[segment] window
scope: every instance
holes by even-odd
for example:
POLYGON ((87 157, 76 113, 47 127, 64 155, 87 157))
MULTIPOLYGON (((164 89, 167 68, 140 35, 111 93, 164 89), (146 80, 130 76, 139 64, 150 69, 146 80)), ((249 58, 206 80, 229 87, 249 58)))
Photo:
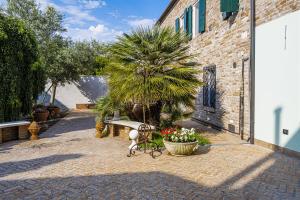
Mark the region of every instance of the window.
POLYGON ((179 32, 180 28, 180 20, 178 17, 175 21, 175 31, 178 32, 179 32))
POLYGON ((221 0, 220 2, 220 6, 221 12, 237 12, 239 9, 239 0, 221 0))
POLYGON ((204 83, 203 90, 203 105, 207 107, 214 108, 216 107, 216 66, 209 66, 204 68, 203 79, 204 83))
POLYGON ((189 36, 191 40, 192 37, 192 33, 193 29, 192 31, 193 23, 193 9, 191 5, 189 8, 185 9, 184 16, 184 30, 189 36))
POLYGON ((201 33, 205 32, 206 20, 206 0, 199 0, 198 4, 198 8, 199 12, 198 17, 199 22, 198 25, 198 32, 201 33))
POLYGON ((193 37, 194 37, 198 34, 196 33, 201 33, 205 32, 206 20, 206 0, 200 0, 194 4, 193 7, 193 20, 195 23, 193 25, 193 37))
POLYGON ((183 14, 180 18, 180 28, 182 31, 184 24, 184 16, 183 14))
POLYGON ((193 5, 193 11, 194 9, 193 16, 193 21, 195 22, 193 26, 193 37, 195 37, 197 35, 199 27, 199 23, 197 23, 199 18, 199 10, 198 3, 197 3, 193 5))
POLYGON ((222 13, 223 20, 229 19, 228 18, 232 15, 233 15, 234 12, 238 12, 239 8, 239 0, 221 0, 220 3, 220 10, 222 13))

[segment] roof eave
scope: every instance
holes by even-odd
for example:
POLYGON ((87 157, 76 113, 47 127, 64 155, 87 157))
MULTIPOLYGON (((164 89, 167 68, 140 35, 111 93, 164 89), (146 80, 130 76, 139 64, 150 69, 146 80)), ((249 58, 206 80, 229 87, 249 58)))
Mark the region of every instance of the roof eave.
POLYGON ((171 1, 160 17, 156 23, 156 25, 160 25, 165 19, 166 17, 174 6, 179 0, 171 0, 171 1))

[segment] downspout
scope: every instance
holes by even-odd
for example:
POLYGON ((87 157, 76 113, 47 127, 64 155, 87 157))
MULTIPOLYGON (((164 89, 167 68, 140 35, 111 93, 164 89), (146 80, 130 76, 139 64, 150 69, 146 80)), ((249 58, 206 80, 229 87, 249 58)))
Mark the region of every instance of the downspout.
POLYGON ((251 80, 250 86, 251 84, 250 95, 250 143, 253 144, 254 144, 254 140, 255 122, 255 0, 250 0, 250 34, 251 36, 250 41, 250 76, 251 80))

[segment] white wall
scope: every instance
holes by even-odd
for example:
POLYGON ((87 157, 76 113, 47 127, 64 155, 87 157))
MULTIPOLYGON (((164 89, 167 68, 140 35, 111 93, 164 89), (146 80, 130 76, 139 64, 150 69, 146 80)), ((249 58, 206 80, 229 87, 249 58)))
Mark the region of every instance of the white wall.
POLYGON ((296 151, 300 152, 300 10, 286 15, 270 22, 259 26, 256 29, 256 93, 255 104, 256 102, 255 115, 255 138, 263 141, 281 146, 296 151), (282 132, 283 129, 289 129, 289 134, 285 136, 282 132), (285 41, 285 26, 287 26, 286 37, 285 41), (286 49, 285 47, 286 40, 286 49))
MULTIPOLYGON (((103 77, 95 76, 82 76, 80 80, 76 83, 66 84, 62 86, 57 87, 56 96, 56 100, 55 104, 61 106, 59 107, 64 107, 70 109, 76 108, 76 104, 87 103, 95 103, 98 98, 107 94, 107 85, 105 80, 103 77)), ((46 96, 46 103, 50 102, 51 95, 51 90, 46 96)), ((40 95, 39 101, 41 101, 44 95, 40 95)), ((50 85, 49 83, 46 87, 47 90, 50 85)))

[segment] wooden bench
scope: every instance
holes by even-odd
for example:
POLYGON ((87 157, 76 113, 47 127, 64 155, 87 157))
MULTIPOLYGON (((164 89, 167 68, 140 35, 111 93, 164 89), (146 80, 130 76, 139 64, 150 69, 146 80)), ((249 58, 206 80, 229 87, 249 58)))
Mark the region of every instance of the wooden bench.
POLYGON ((28 121, 16 121, 12 122, 0 123, 0 143, 12 140, 23 139, 27 139, 29 135, 28 132, 28 128, 30 124, 30 122, 28 121))
MULTIPOLYGON (((144 123, 134 121, 122 120, 109 120, 111 121, 107 121, 104 123, 108 124, 109 132, 109 137, 114 137, 119 136, 124 139, 127 140, 129 139, 129 132, 134 129, 137 130, 138 130, 139 126, 144 123)), ((151 130, 155 130, 155 126, 151 126, 151 130)))

